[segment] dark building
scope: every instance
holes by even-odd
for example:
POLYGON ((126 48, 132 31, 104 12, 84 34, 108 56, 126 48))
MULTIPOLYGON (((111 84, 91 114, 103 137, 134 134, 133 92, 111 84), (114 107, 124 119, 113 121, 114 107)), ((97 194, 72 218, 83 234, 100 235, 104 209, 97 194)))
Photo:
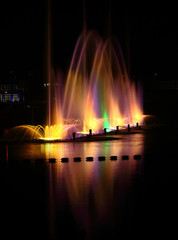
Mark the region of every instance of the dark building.
POLYGON ((0 78, 0 135, 3 135, 4 129, 8 129, 14 126, 26 124, 42 124, 45 120, 45 107, 46 102, 44 101, 43 94, 44 88, 39 89, 38 85, 38 77, 30 71, 16 71, 10 70, 3 74, 0 78))
POLYGON ((10 70, 9 73, 4 76, 1 77, 0 82, 0 102, 9 102, 7 103, 14 102, 20 102, 24 101, 24 87, 22 83, 23 82, 25 82, 12 70, 10 70))
POLYGON ((4 81, 0 83, 0 102, 17 102, 24 101, 24 89, 21 87, 20 87, 18 83, 13 82, 9 81, 5 81, 4 83, 4 81))

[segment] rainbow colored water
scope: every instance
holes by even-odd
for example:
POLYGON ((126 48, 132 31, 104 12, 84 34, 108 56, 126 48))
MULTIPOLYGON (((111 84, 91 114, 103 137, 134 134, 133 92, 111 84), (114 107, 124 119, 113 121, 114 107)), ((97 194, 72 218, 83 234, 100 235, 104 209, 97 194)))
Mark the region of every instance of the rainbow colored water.
POLYGON ((130 79, 127 72, 123 56, 120 46, 116 39, 112 41, 108 38, 105 42, 95 31, 91 31, 86 34, 81 34, 78 39, 76 44, 66 79, 63 79, 59 73, 55 77, 49 76, 48 103, 49 112, 46 127, 20 126, 17 128, 26 128, 27 131, 33 135, 33 139, 63 139, 72 138, 72 133, 74 132, 82 134, 88 133, 91 128, 93 133, 101 133, 105 127, 109 131, 119 126, 119 128, 125 128, 129 123, 131 127, 137 123, 142 124, 143 118, 142 95, 141 88, 132 81, 130 79))
POLYGON ((56 101, 51 108, 52 112, 52 126, 47 126, 45 130, 45 137, 55 137, 66 138, 70 128, 74 128, 76 132, 88 132, 91 128, 93 133, 97 133, 103 130, 103 128, 111 129, 115 129, 117 125, 123 127, 129 124, 134 126, 137 122, 141 124, 143 116, 141 89, 137 86, 129 79, 121 50, 117 40, 114 45, 109 38, 105 41, 95 32, 90 31, 86 36, 81 35, 77 41, 66 80, 59 79, 58 85, 61 86, 62 90, 55 93, 56 101), (53 132, 54 125, 60 127, 53 132), (64 82, 63 86, 60 85, 64 82), (65 122, 67 122, 67 128, 65 122))

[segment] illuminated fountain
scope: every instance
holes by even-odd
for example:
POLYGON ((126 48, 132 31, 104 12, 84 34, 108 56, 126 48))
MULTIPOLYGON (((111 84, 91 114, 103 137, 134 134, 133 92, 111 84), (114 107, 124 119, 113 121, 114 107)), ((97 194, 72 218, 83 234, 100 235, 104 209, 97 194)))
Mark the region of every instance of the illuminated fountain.
POLYGON ((95 31, 91 31, 87 34, 81 34, 78 39, 76 44, 66 79, 60 78, 62 77, 58 74, 53 78, 50 70, 48 93, 48 106, 49 110, 48 119, 48 123, 45 127, 39 126, 19 126, 14 128, 13 132, 15 131, 17 135, 21 132, 27 134, 29 139, 44 140, 55 140, 72 138, 72 133, 75 132, 79 137, 83 134, 88 134, 91 128, 93 134, 98 134, 102 132, 104 128, 111 132, 117 126, 121 129, 130 126, 134 126, 138 123, 141 125, 143 121, 142 96, 140 87, 130 80, 127 71, 121 49, 116 39, 112 41, 108 38, 105 42, 95 31))

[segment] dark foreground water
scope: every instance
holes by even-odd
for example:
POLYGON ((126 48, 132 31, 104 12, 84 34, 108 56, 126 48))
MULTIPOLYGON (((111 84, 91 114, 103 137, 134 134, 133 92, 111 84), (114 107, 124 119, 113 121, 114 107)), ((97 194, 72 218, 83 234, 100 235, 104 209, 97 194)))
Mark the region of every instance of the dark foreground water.
POLYGON ((177 202, 176 198, 177 186, 177 134, 171 129, 164 128, 160 129, 153 129, 143 134, 120 135, 120 140, 95 142, 43 144, 0 144, 0 215, 1 219, 0 230, 0 239, 6 239, 77 239, 128 239, 132 238, 141 239, 149 239, 165 237, 172 239, 176 232, 176 210, 177 202), (68 157, 70 162, 64 163, 60 162, 62 157, 68 157), (99 161, 97 156, 106 156, 106 161, 99 161), (73 157, 81 157, 82 162, 74 162, 73 157), (112 155, 118 156, 116 161, 109 160, 112 155), (85 161, 88 156, 94 157, 92 162, 85 161), (49 163, 49 158, 56 158, 56 163, 49 163), (128 161, 121 158, 125 155, 129 155, 128 161), (141 159, 134 159, 134 155, 140 155, 141 159))

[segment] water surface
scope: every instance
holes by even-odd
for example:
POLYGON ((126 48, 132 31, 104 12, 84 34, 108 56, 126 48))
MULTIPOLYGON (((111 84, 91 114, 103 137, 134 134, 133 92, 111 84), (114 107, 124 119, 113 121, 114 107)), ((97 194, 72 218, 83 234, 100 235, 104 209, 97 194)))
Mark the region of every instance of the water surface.
POLYGON ((162 208, 172 187, 167 192, 168 181, 167 166, 169 159, 167 148, 168 144, 163 141, 164 131, 158 134, 154 133, 148 134, 139 134, 121 135, 120 140, 93 142, 88 142, 40 144, 25 143, 2 145, 0 154, 1 164, 1 215, 3 219, 2 230, 6 233, 7 239, 12 235, 12 231, 14 236, 25 239, 64 239, 64 236, 76 239, 113 239, 116 237, 119 239, 126 239, 132 236, 142 239, 153 232, 158 236, 160 229, 160 223, 164 226, 169 212, 166 207, 162 208), (70 159, 66 164, 60 161, 64 156, 70 159), (73 157, 81 157, 81 162, 74 162, 73 157), (98 156, 106 156, 105 161, 99 161, 98 156), (56 158, 56 163, 49 163, 49 158, 56 158), (86 157, 94 157, 92 162, 86 161, 86 157), (117 156, 117 160, 110 160, 110 156, 117 156), (139 160, 134 159, 134 155, 141 155, 139 160), (121 158, 125 155, 129 156, 128 161, 121 158), (160 150, 164 147, 164 153, 160 150), (166 190, 167 194, 162 198, 166 190), (162 160, 158 159, 159 154, 162 160))

